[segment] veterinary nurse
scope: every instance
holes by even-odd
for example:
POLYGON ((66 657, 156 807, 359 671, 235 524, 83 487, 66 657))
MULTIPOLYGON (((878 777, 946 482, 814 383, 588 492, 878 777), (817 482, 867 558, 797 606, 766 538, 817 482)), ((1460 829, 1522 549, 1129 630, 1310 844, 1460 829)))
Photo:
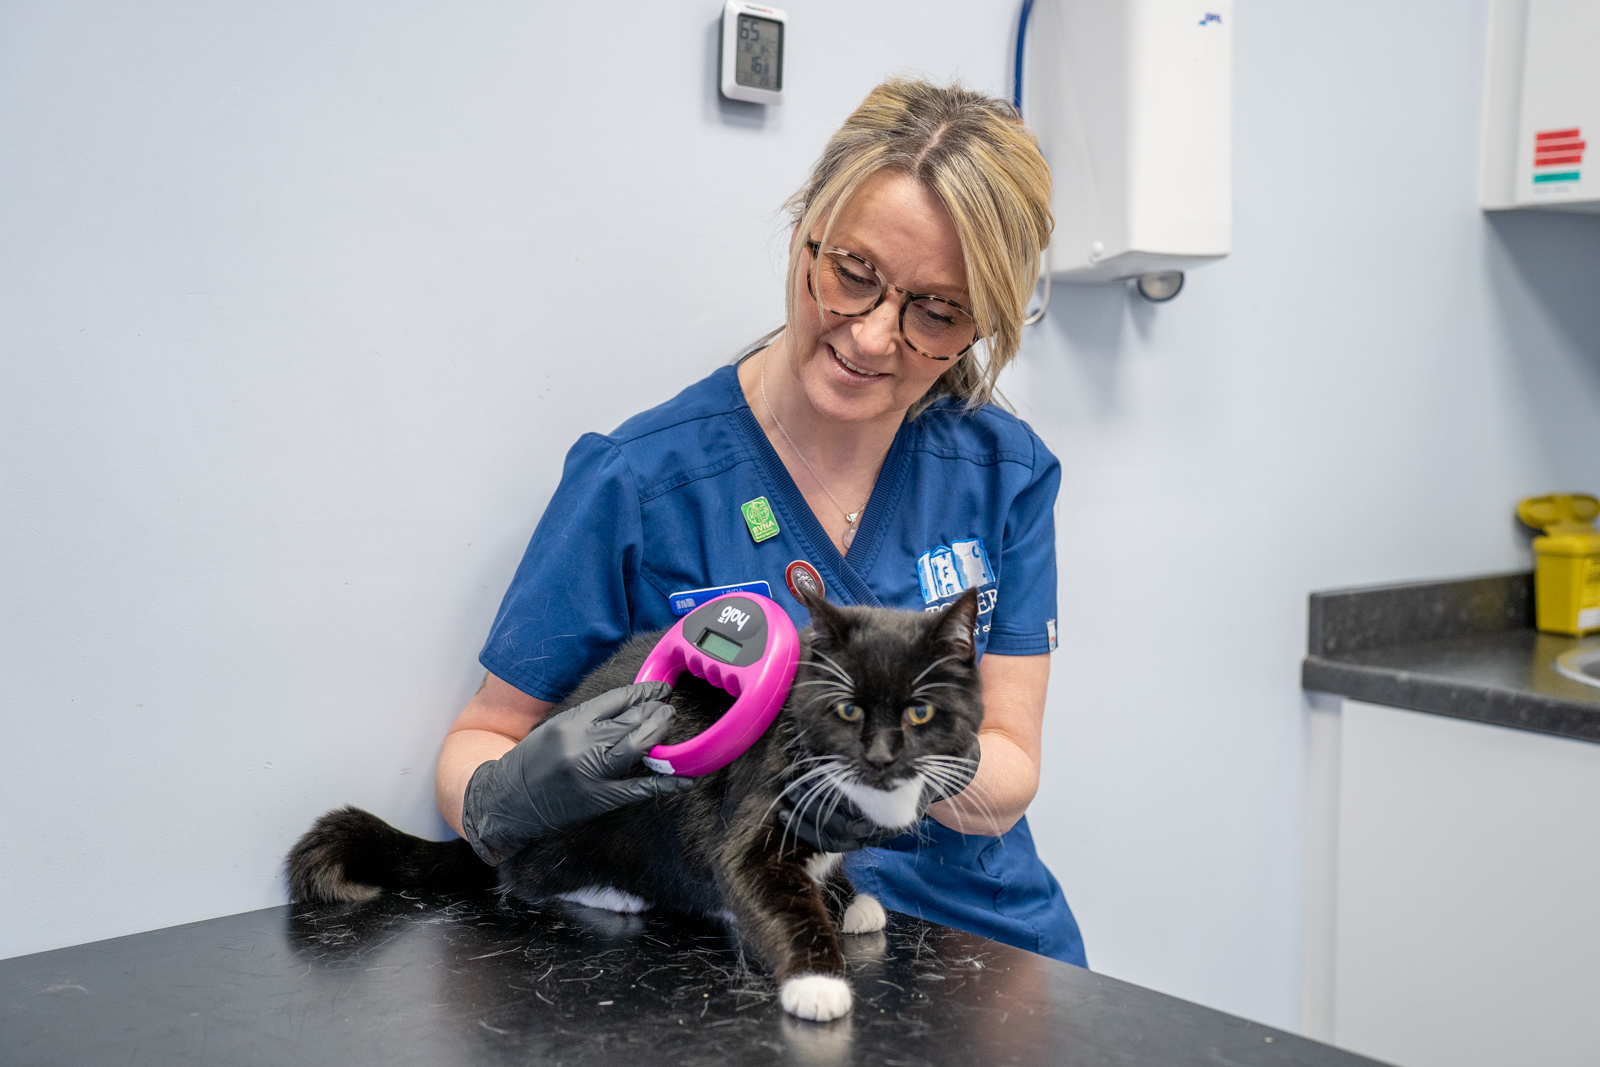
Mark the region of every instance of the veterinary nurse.
POLYGON ((845 803, 828 823, 794 828, 824 849, 846 852, 851 879, 888 907, 1083 965, 1083 942, 1058 884, 1038 859, 1023 814, 1038 788, 1042 721, 1055 627, 1054 505, 1060 469, 1027 425, 990 403, 997 375, 1017 352, 1024 310, 1050 230, 1049 173, 1033 139, 1007 104, 964 90, 896 79, 876 88, 829 142, 805 186, 794 197, 785 327, 756 350, 605 436, 590 434, 576 442, 480 656, 489 675, 445 737, 436 780, 441 812, 492 863, 539 835, 614 807, 685 787, 683 779, 627 776, 671 720, 657 692, 628 686, 545 721, 549 709, 631 634, 670 626, 696 591, 760 582, 803 625, 807 618, 789 583, 819 581, 833 602, 933 611, 977 587, 985 710, 977 775, 962 795, 931 804, 916 832, 888 837, 845 803))

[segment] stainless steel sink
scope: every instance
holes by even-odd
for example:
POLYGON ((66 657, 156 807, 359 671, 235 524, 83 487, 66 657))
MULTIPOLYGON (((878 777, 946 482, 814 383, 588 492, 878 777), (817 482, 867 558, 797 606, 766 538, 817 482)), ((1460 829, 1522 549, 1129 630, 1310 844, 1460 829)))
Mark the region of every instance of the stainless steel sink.
POLYGON ((1600 687, 1600 641, 1581 643, 1575 647, 1559 655, 1553 663, 1554 668, 1562 675, 1573 680, 1593 686, 1600 687))

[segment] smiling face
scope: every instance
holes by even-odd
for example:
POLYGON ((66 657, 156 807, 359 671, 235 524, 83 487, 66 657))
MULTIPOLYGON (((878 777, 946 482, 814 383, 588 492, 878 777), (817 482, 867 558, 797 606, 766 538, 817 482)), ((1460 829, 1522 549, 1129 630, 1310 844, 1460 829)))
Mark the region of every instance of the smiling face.
MULTIPOLYGON (((791 714, 816 771, 816 784, 831 783, 882 827, 908 826, 915 818, 923 786, 954 758, 970 757, 984 709, 974 651, 976 595, 969 591, 943 612, 931 613, 855 607, 841 608, 807 598, 813 621, 791 697, 791 714)), ((833 789, 795 790, 806 815, 832 804, 833 789)))
MULTIPOLYGON (((902 294, 891 292, 873 312, 852 318, 821 312, 807 288, 807 274, 815 260, 803 251, 792 302, 794 311, 785 331, 785 358, 814 410, 828 419, 851 422, 887 419, 896 422, 956 361, 932 360, 909 347, 898 330, 902 294)), ((869 260, 891 284, 914 293, 938 295, 969 308, 971 304, 962 252, 953 222, 940 199, 922 183, 899 171, 881 170, 865 181, 845 206, 825 242, 869 260)), ((795 240, 822 240, 821 231, 795 236, 795 240)))

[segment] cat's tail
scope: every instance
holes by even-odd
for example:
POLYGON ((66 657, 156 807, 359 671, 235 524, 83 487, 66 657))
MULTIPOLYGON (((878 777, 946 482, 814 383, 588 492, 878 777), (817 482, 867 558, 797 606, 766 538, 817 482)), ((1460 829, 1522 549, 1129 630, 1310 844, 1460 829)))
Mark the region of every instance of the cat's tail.
POLYGON ((296 903, 370 900, 385 890, 457 893, 489 890, 497 886, 497 870, 481 861, 465 840, 432 842, 404 833, 359 808, 346 807, 324 814, 294 845, 287 860, 291 897, 296 903))

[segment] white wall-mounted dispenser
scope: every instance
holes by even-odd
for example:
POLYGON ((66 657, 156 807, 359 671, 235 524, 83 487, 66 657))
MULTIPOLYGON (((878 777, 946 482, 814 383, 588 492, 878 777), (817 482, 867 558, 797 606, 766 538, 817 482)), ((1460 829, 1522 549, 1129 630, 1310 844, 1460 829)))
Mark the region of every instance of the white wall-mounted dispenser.
POLYGON ((1490 20, 1479 203, 1486 210, 1537 208, 1600 213, 1600 178, 1587 142, 1600 132, 1600 0, 1492 0, 1490 20))
POLYGON ((1181 272, 1221 259, 1231 251, 1231 108, 1232 0, 1036 0, 1024 27, 1021 107, 1052 169, 1055 230, 1048 253, 1049 275, 1060 282, 1104 282, 1135 277, 1148 299, 1170 299, 1182 284, 1181 272))

